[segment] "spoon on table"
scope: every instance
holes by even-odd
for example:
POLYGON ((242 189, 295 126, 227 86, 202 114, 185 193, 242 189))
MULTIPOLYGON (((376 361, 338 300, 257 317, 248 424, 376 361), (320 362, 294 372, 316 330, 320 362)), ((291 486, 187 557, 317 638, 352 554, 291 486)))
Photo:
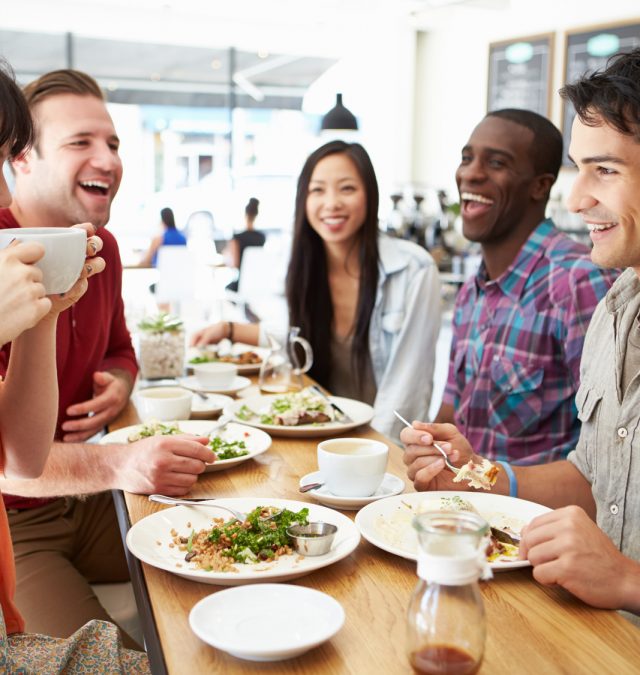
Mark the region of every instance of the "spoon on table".
MULTIPOLYGON (((432 445, 441 453, 444 458, 446 466, 456 475, 459 473, 460 469, 456 467, 449 462, 448 456, 442 447, 437 443, 433 441, 432 445)), ((410 423, 404 418, 395 410, 393 412, 399 420, 403 422, 408 428, 413 428, 411 423, 410 423)))

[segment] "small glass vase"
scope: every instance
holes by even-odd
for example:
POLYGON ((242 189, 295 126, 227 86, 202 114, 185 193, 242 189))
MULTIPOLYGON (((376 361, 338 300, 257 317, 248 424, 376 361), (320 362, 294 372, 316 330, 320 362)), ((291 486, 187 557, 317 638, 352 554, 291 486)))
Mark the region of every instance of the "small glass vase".
POLYGON ((179 377, 184 374, 185 346, 185 335, 182 320, 164 313, 154 317, 147 317, 138 324, 139 334, 139 361, 141 377, 145 379, 158 379, 179 377))

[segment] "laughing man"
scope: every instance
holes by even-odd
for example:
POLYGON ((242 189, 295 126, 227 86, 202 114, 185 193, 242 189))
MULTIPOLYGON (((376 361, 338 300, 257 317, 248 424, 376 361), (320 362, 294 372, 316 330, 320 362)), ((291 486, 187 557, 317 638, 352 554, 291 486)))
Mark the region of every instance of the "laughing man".
POLYGON ((589 249, 560 232, 545 215, 546 205, 562 161, 562 136, 546 118, 527 110, 507 109, 490 112, 473 131, 463 151, 456 175, 465 237, 482 245, 482 262, 477 275, 466 282, 457 296, 453 321, 453 337, 448 383, 436 421, 454 423, 477 452, 491 459, 524 464, 545 463, 565 456, 576 444, 580 426, 574 401, 579 382, 579 365, 584 337, 593 312, 616 276, 600 269, 589 259, 589 249))

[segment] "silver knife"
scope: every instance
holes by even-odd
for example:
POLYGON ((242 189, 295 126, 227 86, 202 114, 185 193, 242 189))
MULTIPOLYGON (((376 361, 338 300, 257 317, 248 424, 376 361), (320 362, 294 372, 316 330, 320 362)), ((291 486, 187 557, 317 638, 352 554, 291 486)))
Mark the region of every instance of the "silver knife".
POLYGON ((315 385, 311 385, 311 389, 312 389, 320 396, 327 401, 334 411, 339 415, 338 420, 339 422, 347 424, 353 423, 352 418, 343 411, 339 406, 332 402, 326 394, 319 387, 315 385))

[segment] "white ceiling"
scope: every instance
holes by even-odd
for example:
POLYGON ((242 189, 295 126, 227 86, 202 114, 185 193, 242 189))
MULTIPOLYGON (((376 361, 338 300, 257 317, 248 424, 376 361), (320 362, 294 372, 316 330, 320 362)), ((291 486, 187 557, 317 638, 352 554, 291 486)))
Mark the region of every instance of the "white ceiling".
POLYGON ((229 46, 274 52, 339 57, 351 50, 373 30, 393 22, 422 27, 462 9, 469 11, 503 9, 511 5, 510 0, 55 0, 6 0, 2 9, 2 28, 31 31, 70 32, 92 37, 224 48, 229 46))

